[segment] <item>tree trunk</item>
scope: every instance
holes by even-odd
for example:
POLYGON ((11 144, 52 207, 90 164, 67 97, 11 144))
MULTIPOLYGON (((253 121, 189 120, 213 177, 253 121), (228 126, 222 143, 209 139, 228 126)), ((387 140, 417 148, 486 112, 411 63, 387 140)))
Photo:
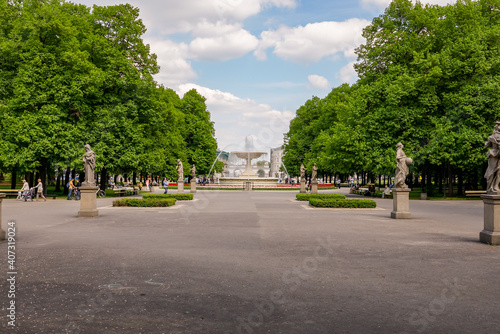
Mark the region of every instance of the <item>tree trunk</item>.
POLYGON ((482 177, 485 173, 488 165, 487 163, 484 163, 482 167, 482 171, 480 177, 481 175, 480 181, 481 179, 481 185, 483 190, 486 190, 487 188, 487 182, 485 178, 483 177, 482 177))
POLYGON ((61 192, 61 178, 62 180, 61 167, 59 166, 58 165, 57 174, 55 189, 55 192, 61 192))
POLYGON ((13 168, 11 172, 11 189, 16 189, 17 177, 17 172, 16 168, 13 168))
POLYGON ((47 178, 47 171, 48 161, 46 158, 42 158, 40 162, 41 162, 41 165, 38 170, 38 176, 36 180, 35 181, 36 185, 38 183, 38 179, 42 179, 41 180, 43 186, 43 190, 45 195, 47 194, 47 183, 48 185, 47 178))
POLYGON ((463 195, 463 172, 464 171, 460 170, 458 172, 458 194, 459 196, 463 195))
POLYGON ((137 185, 136 178, 137 178, 137 174, 134 170, 132 178, 133 185, 137 185))
POLYGON ((439 169, 437 173, 438 173, 439 190, 439 194, 444 193, 443 188, 443 168, 442 167, 440 168, 439 169))
POLYGON ((454 179, 453 170, 451 164, 448 164, 448 197, 453 197, 453 189, 454 179))
POLYGON ((100 189, 105 191, 106 190, 107 182, 107 172, 106 168, 103 167, 101 171, 100 178, 101 180, 100 185, 100 189))
POLYGON ((71 169, 68 166, 66 169, 64 183, 64 188, 63 193, 64 195, 68 195, 69 191, 68 192, 68 187, 66 186, 69 181, 71 169))

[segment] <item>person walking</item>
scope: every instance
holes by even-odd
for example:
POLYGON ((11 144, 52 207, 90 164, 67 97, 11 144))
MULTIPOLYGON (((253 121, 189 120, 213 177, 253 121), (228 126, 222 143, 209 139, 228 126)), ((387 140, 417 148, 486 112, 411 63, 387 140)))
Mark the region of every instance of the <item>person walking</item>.
POLYGON ((43 185, 40 178, 39 180, 38 178, 38 183, 35 187, 37 190, 36 197, 36 201, 38 201, 40 194, 44 201, 46 201, 47 200, 43 194, 43 185))
POLYGON ((164 178, 163 183, 164 190, 164 194, 167 194, 168 190, 169 183, 167 179, 168 178, 164 178))
POLYGON ((70 177, 68 184, 68 193, 67 200, 71 200, 71 195, 74 188, 75 188, 73 183, 73 179, 70 177))
POLYGON ((74 200, 80 200, 80 191, 79 186, 80 188, 81 184, 79 181, 79 177, 75 177, 74 186, 74 190, 72 190, 76 192, 76 199, 74 200))
POLYGON ((23 184, 23 185, 21 189, 18 193, 18 197, 16 199, 22 200, 23 198, 23 196, 25 196, 29 190, 29 186, 28 182, 24 179, 22 180, 23 184))

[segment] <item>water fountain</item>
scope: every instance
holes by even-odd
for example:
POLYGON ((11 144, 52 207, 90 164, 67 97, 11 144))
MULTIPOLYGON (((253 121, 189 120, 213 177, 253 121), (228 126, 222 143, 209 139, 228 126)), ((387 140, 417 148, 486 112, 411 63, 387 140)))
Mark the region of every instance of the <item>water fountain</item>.
POLYGON ((262 186, 273 186, 277 184, 278 180, 277 178, 263 177, 259 177, 259 175, 253 171, 252 166, 252 160, 260 158, 262 156, 267 154, 269 152, 259 151, 255 150, 253 143, 253 139, 250 135, 245 138, 245 149, 242 151, 233 151, 230 153, 238 158, 245 160, 245 164, 246 166, 245 171, 241 173, 238 177, 221 177, 220 180, 221 185, 244 185, 244 183, 248 181, 252 182, 253 186, 257 185, 262 186))

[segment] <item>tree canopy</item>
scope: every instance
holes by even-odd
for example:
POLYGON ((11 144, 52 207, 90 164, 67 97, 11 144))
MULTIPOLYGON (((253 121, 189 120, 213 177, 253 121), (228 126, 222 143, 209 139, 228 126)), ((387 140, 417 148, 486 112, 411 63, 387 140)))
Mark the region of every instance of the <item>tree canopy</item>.
POLYGON ((81 169, 84 143, 90 144, 98 157, 97 169, 115 173, 156 173, 174 178, 176 161, 179 157, 186 166, 196 162, 199 172, 207 172, 215 158, 216 144, 213 125, 203 97, 193 90, 187 93, 182 99, 172 90, 156 84, 152 76, 160 71, 155 56, 141 38, 147 30, 139 17, 139 9, 128 4, 112 6, 97 6, 89 7, 60 0, 1 0, 0 11, 0 142, 0 168, 4 170, 16 170, 21 172, 42 171, 57 165, 81 169))
POLYGON ((455 176, 477 179, 486 161, 484 143, 500 113, 500 20, 500 0, 459 0, 456 4, 444 6, 426 5, 408 0, 393 0, 381 16, 375 18, 364 30, 365 43, 357 49, 358 62, 355 66, 359 79, 352 87, 345 84, 336 88, 323 99, 313 98, 297 111, 297 115, 291 122, 285 147, 285 162, 288 169, 295 171, 300 162, 310 166, 315 161, 324 173, 349 173, 365 171, 377 175, 394 173, 396 142, 404 143, 406 153, 414 159, 413 172, 430 175, 445 173, 453 181, 455 176))

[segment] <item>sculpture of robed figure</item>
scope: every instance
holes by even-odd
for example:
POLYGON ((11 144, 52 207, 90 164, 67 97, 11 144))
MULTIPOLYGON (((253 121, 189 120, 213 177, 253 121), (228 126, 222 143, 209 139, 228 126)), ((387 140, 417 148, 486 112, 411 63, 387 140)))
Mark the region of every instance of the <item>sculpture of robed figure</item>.
POLYGON ((301 182, 303 180, 305 180, 305 176, 306 170, 305 166, 302 164, 301 163, 300 172, 300 178, 301 182))
POLYGON ((86 152, 85 153, 83 157, 84 166, 85 180, 82 185, 83 186, 95 186, 95 180, 94 173, 95 169, 96 157, 95 153, 91 150, 90 144, 86 144, 85 147, 86 152))
POLYGON ((183 165, 180 159, 177 159, 177 167, 178 177, 178 181, 183 181, 184 179, 183 169, 183 165))
POLYGON ((400 188, 404 189, 408 188, 405 182, 406 178, 409 173, 408 165, 413 162, 411 158, 408 158, 403 150, 403 145, 400 141, 397 145, 396 158, 397 164, 395 180, 394 185, 395 188, 400 188))
POLYGON ((487 153, 488 161, 488 166, 484 176, 487 182, 487 193, 492 194, 498 194, 500 191, 499 183, 500 185, 500 122, 495 122, 494 130, 492 135, 488 137, 488 141, 485 143, 485 147, 490 148, 487 153))
POLYGON ((312 168, 312 172, 311 181, 313 182, 317 181, 317 172, 318 168, 317 167, 315 162, 312 168))

